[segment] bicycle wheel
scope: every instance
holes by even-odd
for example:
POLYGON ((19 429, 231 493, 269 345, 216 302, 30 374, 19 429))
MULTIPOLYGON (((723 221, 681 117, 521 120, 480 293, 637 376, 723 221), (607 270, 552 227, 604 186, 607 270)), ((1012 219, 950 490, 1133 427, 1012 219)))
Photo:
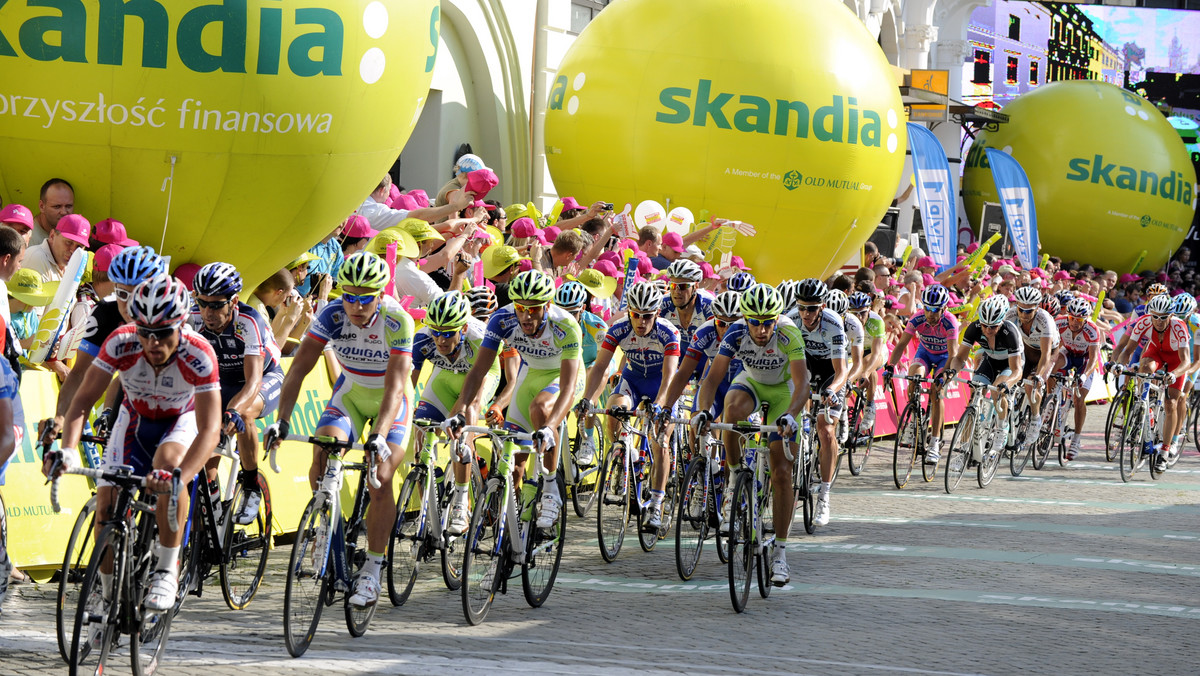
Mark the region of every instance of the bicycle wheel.
POLYGON ((651 499, 650 488, 655 468, 653 458, 649 447, 642 450, 643 466, 639 479, 632 484, 635 488, 631 497, 631 508, 634 503, 638 504, 637 516, 637 528, 639 544, 643 551, 650 552, 654 549, 660 537, 659 529, 647 525, 648 510, 651 499))
POLYGON ((1042 433, 1032 442, 1031 458, 1034 469, 1040 471, 1044 467, 1054 443, 1053 429, 1049 430, 1043 429, 1042 433))
POLYGON ((775 536, 773 516, 773 489, 768 472, 764 479, 764 485, 759 489, 757 498, 758 502, 757 516, 754 530, 755 536, 754 549, 758 588, 761 598, 765 599, 769 597, 772 587, 768 550, 773 548, 775 536))
POLYGON ((388 563, 386 573, 389 598, 394 607, 403 605, 408 598, 416 580, 420 564, 425 555, 425 537, 421 522, 426 480, 429 472, 423 466, 414 466, 408 473, 402 485, 397 502, 396 519, 388 545, 388 563))
POLYGON ((128 565, 124 536, 114 526, 105 526, 96 542, 91 557, 79 587, 67 659, 71 675, 88 673, 102 674, 118 637, 118 619, 127 589, 125 584, 118 582, 125 579, 125 569, 128 565), (105 608, 102 614, 96 615, 88 612, 88 600, 94 597, 103 597, 101 582, 101 563, 107 559, 112 561, 113 580, 106 601, 93 601, 93 605, 105 608))
POLYGON ((850 438, 851 442, 846 449, 847 466, 853 476, 859 476, 863 470, 870 454, 873 438, 872 433, 860 434, 859 429, 862 416, 866 406, 874 406, 874 402, 866 402, 863 395, 859 393, 855 406, 851 413, 850 419, 852 424, 850 438))
POLYGON ((284 632, 285 644, 290 655, 300 657, 308 648, 315 633, 330 585, 328 568, 330 540, 336 527, 332 506, 323 493, 311 498, 303 513, 295 537, 287 571, 284 604, 284 632))
POLYGON ((1190 408, 1190 414, 1189 423, 1195 448, 1200 453, 1200 391, 1194 391, 1191 397, 1193 401, 1190 408))
POLYGON ((709 501, 713 500, 711 483, 708 479, 708 468, 705 460, 696 458, 686 472, 679 502, 675 536, 675 554, 677 570, 682 581, 690 580, 698 563, 709 529, 709 501))
POLYGON ((244 609, 254 597, 262 581, 272 543, 272 515, 270 495, 265 476, 260 471, 256 476, 257 486, 261 496, 257 513, 250 524, 240 526, 234 522, 234 515, 240 513, 247 495, 240 485, 235 490, 235 496, 230 506, 231 512, 227 518, 224 546, 224 557, 219 569, 223 595, 229 608, 236 610, 244 609))
MULTIPOLYGON (((928 453, 926 442, 922 442, 919 449, 918 454, 920 460, 923 480, 927 483, 932 482, 936 477, 938 463, 933 463, 925 462, 926 453, 928 453)), ((930 425, 928 418, 921 418, 919 428, 923 430, 930 425)), ((941 445, 941 437, 938 436, 939 446, 941 445)), ((929 439, 934 438, 929 435, 929 439)))
POLYGON ((951 493, 957 488, 968 465, 977 422, 977 413, 974 407, 967 407, 955 428, 947 454, 944 478, 946 493, 951 493))
POLYGON ((614 444, 606 459, 597 512, 597 530, 601 555, 606 562, 613 562, 620 552, 626 532, 630 509, 630 480, 626 466, 626 448, 622 445, 614 444))
MULTIPOLYGON (((148 586, 151 573, 158 567, 154 556, 148 556, 143 559, 148 565, 134 567, 130 572, 129 578, 131 582, 130 599, 136 601, 132 605, 134 614, 130 644, 131 662, 135 676, 153 676, 161 665, 175 611, 159 613, 147 612, 138 600, 148 586)), ((154 528, 143 529, 139 547, 144 546, 147 551, 151 551, 156 537, 154 528)))
MULTIPOLYGON (((447 588, 452 591, 458 591, 462 582, 462 568, 463 552, 466 544, 465 535, 453 536, 446 532, 442 537, 441 564, 443 580, 447 588)), ((467 502, 467 506, 473 506, 483 490, 483 482, 476 465, 469 467, 470 477, 467 502)), ((452 497, 448 490, 441 500, 441 512, 443 516, 444 522, 448 524, 450 505, 452 497)))
POLYGON ((999 439, 993 438, 990 443, 985 446, 982 453, 982 458, 979 462, 977 474, 977 481, 980 488, 984 488, 991 482, 994 477, 1002 458, 1002 450, 995 448, 999 439))
MULTIPOLYGON (((598 489, 601 483, 601 473, 603 466, 603 449, 607 448, 606 427, 596 419, 591 435, 595 450, 595 456, 591 464, 587 466, 576 465, 576 476, 571 488, 572 505, 578 518, 585 518, 595 504, 599 493, 598 489)), ((584 424, 580 420, 576 434, 571 443, 571 462, 574 462, 584 431, 584 424)))
MULTIPOLYGON (((552 527, 545 529, 538 528, 531 522, 525 526, 532 529, 526 538, 525 557, 521 567, 523 593, 527 602, 532 607, 540 607, 551 593, 559 568, 565 543, 567 510, 560 510, 559 517, 552 527)), ((557 475, 550 479, 557 482, 560 496, 565 487, 557 475)), ((540 486, 537 498, 540 502, 542 488, 540 486)))
POLYGON ((893 475, 897 489, 903 489, 908 483, 916 458, 921 431, 911 406, 906 406, 900 417, 894 444, 893 475))
MULTIPOLYGON (((360 487, 359 499, 364 504, 357 506, 346 528, 346 545, 347 559, 346 564, 351 581, 355 580, 368 560, 368 529, 365 520, 369 498, 364 481, 360 487)), ((352 592, 348 591, 343 597, 344 614, 348 631, 354 637, 362 637, 366 632, 378 604, 374 603, 366 606, 356 606, 351 603, 352 592)))
MULTIPOLYGON (((1012 476, 1020 476, 1034 454, 1041 436, 1029 440, 1030 411, 1027 406, 1020 413, 1018 425, 1017 446, 1009 454, 1010 472, 1012 476)), ((1048 419, 1053 422, 1057 413, 1058 399, 1051 402, 1048 419)), ((1053 429, 1049 429, 1050 439, 1053 440, 1053 429)), ((1042 459, 1043 466, 1045 461, 1045 454, 1042 459)), ((1035 464, 1035 469, 1041 468, 1035 464)), ((1047 426, 1043 424, 1043 430, 1047 426)))
POLYGON ((501 522, 504 517, 504 493, 508 488, 497 478, 491 478, 486 484, 486 488, 475 505, 466 539, 462 569, 463 584, 460 589, 464 615, 469 624, 477 625, 483 622, 487 615, 500 582, 501 563, 504 556, 501 538, 501 522))
POLYGON ((1127 423, 1132 401, 1131 395, 1128 389, 1122 389, 1114 398, 1110 407, 1105 427, 1105 439, 1106 461, 1111 462, 1122 458, 1118 450, 1122 443, 1123 433, 1127 423))
POLYGON ((70 662, 71 634, 71 614, 76 610, 79 588, 86 571, 86 567, 92 553, 96 498, 94 494, 84 505, 76 519, 65 549, 63 563, 59 571, 56 612, 56 632, 60 654, 65 662, 70 662))
MULTIPOLYGON (((1068 441, 1073 435, 1073 423, 1074 407, 1073 402, 1068 401, 1060 410, 1058 414, 1061 420, 1061 433, 1056 435, 1058 462, 1060 467, 1065 467, 1068 462, 1066 458, 1066 454, 1068 441)), ((1057 424, 1056 429, 1060 428, 1057 424)))
POLYGON ((1123 428, 1119 449, 1120 471, 1123 482, 1128 482, 1132 480, 1137 471, 1144 462, 1142 451, 1143 444, 1142 415, 1140 401, 1131 405, 1128 415, 1128 422, 1123 428))
POLYGON ((801 485, 797 499, 803 500, 803 520, 806 532, 811 535, 815 532, 815 507, 821 481, 819 466, 819 450, 815 435, 809 442, 807 452, 802 456, 803 460, 799 467, 801 474, 801 485))
POLYGON ((730 555, 728 565, 728 574, 730 597, 734 610, 739 613, 744 611, 748 600, 751 578, 751 569, 754 563, 753 528, 751 510, 751 502, 754 498, 753 477, 749 471, 738 472, 735 483, 730 514, 730 528, 729 539, 730 555))

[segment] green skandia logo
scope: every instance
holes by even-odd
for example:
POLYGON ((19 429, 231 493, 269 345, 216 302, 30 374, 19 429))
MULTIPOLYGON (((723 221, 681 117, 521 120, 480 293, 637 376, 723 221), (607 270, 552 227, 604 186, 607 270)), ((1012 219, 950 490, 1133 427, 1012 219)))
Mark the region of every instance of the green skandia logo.
MULTIPOLYGON (((803 101, 775 99, 774 108, 767 98, 746 94, 738 95, 734 105, 734 93, 713 93, 711 80, 700 79, 694 90, 683 87, 668 87, 661 90, 659 97, 661 108, 654 117, 657 122, 668 124, 690 123, 695 126, 713 125, 717 128, 742 132, 815 139, 821 141, 880 147, 885 144, 888 152, 896 152, 899 138, 891 130, 884 139, 883 116, 877 111, 858 107, 857 98, 833 95, 829 104, 815 107, 803 101)), ((899 121, 896 111, 888 110, 885 115, 889 129, 896 130, 899 121)))
POLYGON ((782 182, 783 186, 790 191, 802 186, 803 177, 801 173, 795 170, 792 170, 783 175, 782 182))
POLYGON ((1191 205, 1196 190, 1194 184, 1186 180, 1184 174, 1178 171, 1170 171, 1164 176, 1149 170, 1141 170, 1128 166, 1105 161, 1103 155, 1097 154, 1092 158, 1071 158, 1067 163, 1069 169, 1065 176, 1067 180, 1085 182, 1154 195, 1167 200, 1191 205))

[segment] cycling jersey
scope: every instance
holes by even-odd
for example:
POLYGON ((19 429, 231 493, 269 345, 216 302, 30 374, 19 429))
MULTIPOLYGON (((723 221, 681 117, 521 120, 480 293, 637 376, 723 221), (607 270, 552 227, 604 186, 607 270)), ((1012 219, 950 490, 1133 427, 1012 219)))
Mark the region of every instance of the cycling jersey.
POLYGON ((590 367, 596 358, 599 346, 603 340, 608 328, 604 321, 594 313, 583 310, 578 321, 580 325, 582 334, 582 356, 585 367, 590 367))
MULTIPOLYGON (((989 367, 997 374, 1007 370, 1009 358, 1014 355, 1023 355, 1018 329, 1011 322, 1005 321, 1001 326, 993 341, 989 341, 982 331, 982 325, 974 321, 965 331, 963 337, 963 344, 978 346, 979 353, 989 367)), ((980 364, 981 368, 986 364, 980 364)))
POLYGON ((865 331, 860 319, 849 313, 842 316, 846 339, 846 343, 848 347, 863 347, 865 342, 865 331))
POLYGON ((1156 348, 1171 352, 1187 347, 1191 344, 1185 323, 1176 317, 1170 317, 1167 331, 1160 332, 1153 330, 1151 315, 1145 315, 1136 321, 1130 331, 1130 340, 1136 343, 1140 343, 1144 340, 1148 341, 1148 348, 1156 348))
MULTIPOLYGON (((12 408, 12 424, 16 430, 25 430, 25 423, 23 409, 19 392, 19 382, 15 373, 6 360, 0 358, 0 399, 8 399, 12 408)), ((18 455, 14 452, 10 457, 0 464, 0 486, 4 485, 4 479, 7 466, 18 455)), ((22 442, 17 438, 17 446, 22 442)))
POLYGON ((511 304, 496 311, 488 322, 482 347, 498 351, 502 342, 516 350, 530 369, 539 370, 551 369, 560 370, 561 360, 580 359, 582 338, 580 326, 573 316, 556 305, 547 305, 542 329, 534 336, 527 336, 521 328, 514 308, 511 304))
POLYGON ((120 326, 105 340, 100 352, 93 364, 109 375, 118 373, 126 402, 138 416, 156 420, 179 416, 194 409, 194 393, 219 390, 219 383, 216 355, 207 341, 186 325, 179 331, 179 346, 166 366, 158 374, 146 359, 134 325, 120 326))
POLYGON ((863 325, 865 337, 864 338, 864 356, 871 353, 874 339, 884 337, 886 332, 885 324, 881 316, 873 311, 868 311, 865 322, 859 320, 863 325))
POLYGON ((806 356, 810 365, 817 361, 830 361, 834 359, 846 359, 846 345, 847 335, 841 317, 827 308, 823 308, 817 325, 812 329, 807 328, 802 320, 794 323, 802 332, 806 356))
POLYGON ((1068 316, 1061 316, 1056 319, 1056 327, 1059 333, 1061 344, 1069 356, 1085 356, 1091 347, 1099 347, 1102 343, 1100 331, 1094 322, 1086 318, 1078 331, 1071 330, 1068 316))
POLYGON ((331 301, 317 316, 306 334, 323 345, 330 344, 343 370, 343 377, 351 383, 371 389, 383 390, 384 377, 390 355, 411 353, 414 323, 411 317, 395 299, 389 296, 381 296, 376 313, 364 327, 355 326, 346 313, 341 298, 331 301))
POLYGON ((696 291, 692 305, 693 311, 690 323, 686 326, 681 325, 680 313, 669 294, 664 297, 660 312, 660 316, 668 321, 679 330, 681 350, 686 351, 696 331, 707 321, 713 318, 711 306, 715 297, 703 291, 696 291))
POLYGON ((806 341, 801 331, 791 320, 780 316, 770 339, 761 347, 751 338, 745 318, 734 322, 727 330, 718 350, 718 354, 742 361, 743 374, 762 384, 773 385, 790 381, 789 363, 805 359, 806 341))
POLYGON ((102 302, 95 306, 86 321, 82 340, 78 349, 94 358, 99 354, 101 346, 111 333, 126 322, 119 311, 116 300, 102 302))
POLYGON ((1060 339, 1054 317, 1041 307, 1036 308, 1028 333, 1021 323, 1017 305, 1012 305, 1004 319, 1016 326, 1026 347, 1041 350, 1041 340, 1046 337, 1050 338, 1051 350, 1059 345, 1060 339))
POLYGON ((948 353, 950 346, 957 341, 960 327, 957 318, 950 312, 943 310, 940 319, 932 322, 928 321, 924 312, 914 315, 905 326, 904 333, 917 338, 922 349, 932 355, 944 355, 948 353))
MULTIPOLYGON (((683 357, 691 357, 697 362, 696 373, 706 374, 712 360, 717 356, 721 343, 715 324, 715 320, 709 320, 697 330, 683 357)), ((730 383, 743 368, 740 359, 735 358, 730 361, 725 380, 730 383)))
POLYGON ((643 378, 661 378, 665 356, 680 356, 680 332, 668 321, 661 317, 657 318, 655 325, 646 337, 637 335, 632 322, 628 317, 623 317, 614 323, 609 329, 602 343, 602 348, 614 352, 619 347, 624 353, 626 360, 626 371, 643 378))
MULTIPOLYGON (((427 360, 434 369, 425 385, 415 417, 439 421, 445 419, 460 395, 468 372, 477 360, 486 332, 486 326, 479 320, 470 318, 458 346, 452 355, 442 355, 437 349, 428 327, 421 328, 416 334, 413 350, 413 371, 418 374, 427 360)), ((485 378, 481 400, 486 406, 494 395, 499 381, 500 361, 495 358, 485 378)))
POLYGON ((244 357, 249 356, 262 356, 264 375, 280 368, 281 355, 273 334, 259 313, 249 306, 240 302, 234 307, 232 318, 223 331, 216 333, 206 328, 197 305, 193 307, 190 322, 191 327, 209 342, 217 356, 219 371, 223 386, 236 384, 239 389, 244 385, 244 357))

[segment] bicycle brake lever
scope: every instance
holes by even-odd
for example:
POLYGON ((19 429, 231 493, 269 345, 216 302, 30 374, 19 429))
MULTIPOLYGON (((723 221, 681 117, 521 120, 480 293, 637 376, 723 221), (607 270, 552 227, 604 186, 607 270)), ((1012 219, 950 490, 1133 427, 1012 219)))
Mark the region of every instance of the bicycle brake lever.
POLYGON ((277 474, 282 472, 277 464, 276 457, 277 447, 275 448, 271 448, 267 453, 268 458, 271 469, 277 474))

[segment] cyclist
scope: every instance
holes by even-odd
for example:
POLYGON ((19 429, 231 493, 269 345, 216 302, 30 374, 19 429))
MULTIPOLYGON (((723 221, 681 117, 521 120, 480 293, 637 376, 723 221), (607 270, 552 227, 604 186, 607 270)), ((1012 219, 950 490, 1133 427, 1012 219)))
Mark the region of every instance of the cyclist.
MULTIPOLYGON (((671 381, 664 400, 673 403, 681 396, 689 381, 698 373, 703 377, 718 352, 722 340, 731 325, 742 317, 740 306, 741 292, 727 291, 717 296, 712 306, 714 317, 697 330, 671 381)), ((725 378, 718 386, 709 412, 713 420, 720 420, 724 407, 724 400, 730 386, 742 368, 740 360, 734 359, 731 363, 725 378)), ((695 413, 698 400, 694 400, 691 408, 695 413)))
MULTIPOLYGON (((1149 302, 1159 295, 1164 295, 1168 293, 1167 287, 1159 282, 1149 286, 1146 291, 1147 303, 1134 306, 1133 317, 1135 322, 1145 316, 1149 302)), ((1122 335, 1113 353, 1114 355, 1123 352, 1130 342, 1131 330, 1126 330, 1122 335)), ((1128 362, 1131 365, 1138 363, 1141 354, 1145 347, 1145 344, 1136 344, 1128 362)))
MULTIPOLYGON (((927 287, 922 294, 923 313, 912 315, 883 369, 885 383, 891 379, 896 365, 914 336, 919 340, 919 346, 908 368, 908 375, 935 378, 938 371, 946 366, 951 346, 958 341, 960 328, 957 318, 946 310, 950 299, 949 293, 944 286, 936 284, 927 287)), ((940 458, 940 446, 944 423, 944 403, 941 397, 941 387, 935 379, 929 394, 930 422, 930 441, 926 446, 925 463, 936 464, 940 458)))
MULTIPOLYGON (((660 309, 663 305, 663 296, 653 285, 643 282, 633 285, 626 294, 628 316, 615 321, 606 334, 593 367, 589 370, 583 397, 575 411, 580 415, 587 414, 596 401, 606 381, 608 367, 616 350, 620 348, 624 353, 625 365, 618 382, 608 400, 609 407, 635 408, 643 398, 650 398, 657 419, 660 409, 673 410, 666 397, 671 380, 677 368, 680 354, 680 332, 668 321, 660 316, 660 309)), ((651 479, 651 501, 645 525, 656 528, 661 525, 662 507, 669 471, 662 437, 656 437, 651 444, 653 456, 653 475, 651 479)), ((608 424, 611 438, 616 438, 617 419, 609 417, 608 424)), ((671 434, 668 425, 663 436, 671 434)))
POLYGON ((830 517, 830 505, 829 494, 839 450, 836 427, 843 410, 844 389, 847 381, 846 334, 840 316, 824 306, 829 290, 825 283, 815 278, 808 278, 795 283, 796 310, 800 320, 797 324, 802 333, 808 372, 811 376, 810 393, 817 393, 819 400, 814 403, 814 409, 818 404, 825 410, 815 416, 815 425, 820 444, 820 466, 821 482, 813 522, 818 526, 826 526, 830 517))
POLYGON ((1010 306, 1006 320, 1017 326, 1024 344, 1024 364, 1021 376, 1032 415, 1026 439, 1037 439, 1043 421, 1040 406, 1045 384, 1052 371, 1059 348, 1060 339, 1054 317, 1046 310, 1040 307, 1043 299, 1041 291, 1032 285, 1019 287, 1014 293, 1014 303, 1010 306))
MULTIPOLYGON (((809 375, 805 357, 805 342, 799 327, 783 315, 783 299, 777 290, 767 284, 757 284, 742 294, 740 307, 743 317, 729 326, 702 382, 695 406, 697 412, 691 421, 697 434, 707 433, 715 397, 735 360, 741 360, 743 370, 729 387, 724 402, 725 419, 744 420, 767 404, 769 415, 779 413, 775 421, 783 433, 769 435, 771 478, 773 488, 772 511, 776 545, 771 566, 771 582, 776 585, 786 584, 791 578, 786 558, 786 549, 794 508, 794 490, 792 484, 792 463, 787 456, 795 457, 796 447, 791 439, 799 429, 796 421, 809 397, 809 375), (788 438, 791 450, 786 456, 783 447, 784 438, 788 438)), ((742 461, 741 437, 728 431, 724 436, 727 464, 731 474, 740 468, 742 461)))
MULTIPOLYGON (((600 345, 608 331, 608 326, 601 318, 587 309, 588 293, 586 287, 578 281, 571 280, 564 283, 558 289, 555 296, 555 304, 562 308, 572 315, 580 325, 582 333, 582 351, 583 365, 585 372, 595 363, 600 345)), ((589 417, 585 422, 586 435, 576 454, 576 461, 581 465, 591 465, 595 459, 595 446, 592 431, 593 419, 589 417)))
MULTIPOLYGON (((1161 367, 1166 372, 1167 400, 1164 405, 1163 422, 1163 438, 1169 440, 1172 446, 1178 445, 1176 438, 1182 426, 1182 417, 1179 413, 1183 378, 1191 363, 1191 343, 1185 322, 1171 315, 1172 299, 1168 294, 1160 294, 1150 299, 1146 306, 1147 313, 1135 322, 1129 332, 1130 341, 1113 355, 1113 361, 1105 366, 1110 369, 1113 363, 1123 363, 1131 345, 1141 345, 1145 340, 1145 347, 1138 362, 1138 370, 1142 373, 1149 373, 1161 367)), ((1166 469, 1167 455, 1157 448, 1146 448, 1147 453, 1157 453, 1154 459, 1160 469, 1166 469)))
MULTIPOLYGON (((859 371, 863 362, 863 354, 865 339, 865 334, 863 326, 856 316, 848 314, 849 304, 848 298, 844 292, 836 289, 828 289, 825 299, 826 308, 834 312, 842 321, 846 336, 847 360, 848 373, 847 382, 852 383, 857 380, 859 371)), ((851 432, 845 428, 848 412, 847 407, 842 406, 841 419, 846 436, 851 432)), ((838 443, 844 443, 846 437, 841 437, 838 443)))
MULTIPOLYGON (((506 345, 499 353, 501 364, 501 375, 498 388, 501 394, 487 407, 486 418, 489 423, 499 425, 504 422, 503 412, 509 404, 515 391, 515 386, 521 363, 520 356, 516 350, 506 345)), ((498 308, 498 299, 496 293, 486 285, 469 289, 466 294, 471 303, 472 316, 486 325, 492 315, 498 308)))
POLYGON ((740 295, 743 292, 748 289, 756 283, 755 277, 750 272, 740 271, 735 273, 724 282, 726 292, 734 292, 740 295))
MULTIPOLYGON (((357 608, 376 604, 380 590, 380 573, 395 517, 395 497, 392 486, 395 470, 402 462, 412 415, 412 371, 413 319, 394 298, 381 293, 389 280, 388 266, 382 259, 369 252, 357 252, 344 260, 338 271, 338 284, 344 293, 332 301, 314 318, 294 357, 283 383, 278 411, 278 421, 267 428, 263 444, 269 449, 277 447, 289 432, 291 415, 305 378, 324 351, 329 350, 341 366, 341 375, 334 384, 332 395, 317 424, 315 434, 353 442, 366 430, 367 419, 373 420, 364 449, 374 460, 379 488, 370 488, 370 508, 366 516, 368 543, 366 562, 355 578, 350 603, 357 608)), ((309 475, 310 486, 314 491, 325 470, 326 453, 315 444, 309 475)))
MULTIPOLYGON (((1173 298, 1172 313, 1184 322, 1188 329, 1192 344, 1192 363, 1188 373, 1185 377, 1185 382, 1179 404, 1179 414, 1183 422, 1187 420, 1187 401, 1200 375, 1200 343, 1196 342, 1200 335, 1200 316, 1195 313, 1197 305, 1196 299, 1192 295, 1185 292, 1181 292, 1173 298)), ((1170 449, 1170 459, 1179 453, 1180 449, 1178 445, 1170 449)))
POLYGON ((685 351, 697 329, 712 317, 711 304, 715 298, 709 292, 697 289, 703 278, 703 271, 694 261, 679 258, 666 269, 667 289, 663 292, 670 294, 662 300, 661 316, 678 329, 680 336, 680 349, 685 351))
MULTIPOLYGON (((237 446, 242 470, 239 480, 245 493, 241 508, 234 518, 238 525, 249 525, 256 517, 262 497, 258 483, 257 430, 252 421, 270 416, 278 405, 283 378, 279 349, 266 319, 236 297, 243 287, 241 274, 231 264, 216 262, 202 266, 193 279, 194 303, 190 319, 191 327, 209 342, 217 356, 221 384, 222 424, 224 434, 237 435, 237 446)), ((216 475, 220 456, 215 456, 207 463, 211 485, 220 495, 216 475)))
MULTIPOLYGON (((481 321, 472 317, 470 302, 462 292, 453 291, 440 294, 428 306, 424 326, 416 332, 413 348, 412 384, 415 388, 425 361, 433 367, 416 408, 415 417, 439 422, 445 420, 451 407, 458 400, 464 380, 479 352, 487 328, 481 321)), ((468 504, 470 480, 467 464, 453 462, 455 495, 451 505, 448 532, 458 536, 467 529, 470 509, 468 504)), ((475 399, 468 404, 468 414, 472 420, 478 418, 482 402, 491 402, 499 384, 500 364, 493 362, 475 399)))
POLYGON ((872 435, 876 416, 876 409, 874 399, 877 383, 877 372, 883 365, 888 356, 885 345, 886 341, 885 325, 882 317, 871 309, 873 299, 871 295, 864 292, 854 292, 848 298, 850 308, 849 312, 855 316, 863 326, 865 337, 864 341, 862 365, 859 370, 857 382, 851 375, 850 382, 861 386, 866 396, 870 397, 869 405, 865 406, 858 433, 868 437, 872 435))
MULTIPOLYGON (((102 301, 93 308, 84 329, 84 333, 71 370, 60 389, 55 416, 48 424, 42 422, 42 443, 47 446, 62 429, 67 411, 89 367, 100 352, 101 347, 110 334, 122 325, 130 321, 128 303, 134 287, 147 279, 167 272, 167 264, 149 246, 127 247, 112 259, 108 272, 109 278, 114 284, 113 299, 102 301)), ((97 418, 99 428, 95 431, 101 436, 109 429, 116 416, 115 403, 106 407, 97 418)))
POLYGON ((1058 373, 1065 377, 1072 369, 1083 376, 1080 387, 1074 391, 1074 430, 1071 441, 1065 456, 1067 460, 1075 460, 1080 450, 1082 428, 1086 419, 1086 396, 1091 387, 1093 374, 1098 362, 1102 339, 1099 329, 1091 319, 1092 304, 1078 296, 1067 303, 1066 314, 1055 319, 1063 348, 1057 358, 1056 375, 1051 377, 1049 388, 1053 389, 1058 373))
MULTIPOLYGON (((516 275, 507 289, 512 302, 496 311, 491 317, 475 363, 465 380, 459 398, 451 412, 450 431, 455 437, 466 422, 467 407, 481 389, 502 342, 517 350, 524 361, 516 380, 516 390, 505 424, 506 428, 520 432, 533 431, 534 441, 544 452, 544 469, 552 475, 556 471, 558 459, 556 430, 567 417, 582 390, 581 328, 570 314, 552 303, 555 293, 554 280, 538 270, 527 270, 516 275)), ((551 528, 558 518, 563 500, 556 481, 546 481, 538 511, 537 528, 551 528)), ((528 453, 520 453, 515 458, 515 485, 522 486, 524 466, 528 453)))
POLYGON ((796 301, 797 281, 788 279, 781 282, 776 288, 784 302, 785 311, 785 315, 797 325, 800 323, 799 314, 795 307, 796 301))
MULTIPOLYGON (((963 334, 963 340, 957 352, 937 377, 940 386, 950 383, 969 358, 973 346, 979 345, 979 357, 972 380, 989 384, 997 391, 999 399, 996 403, 998 414, 1003 421, 1002 436, 1003 445, 1007 445, 1008 432, 1007 411, 1008 395, 1013 384, 1019 380, 1023 355, 1019 330, 1013 323, 1005 319, 1009 309, 1008 298, 998 294, 985 299, 977 306, 978 318, 967 327, 963 334)), ((968 467, 976 465, 982 458, 971 457, 968 467)))
MULTIPOLYGON (((218 440, 221 416, 217 358, 210 344, 186 325, 192 301, 183 283, 162 273, 136 285, 126 307, 133 323, 120 326, 109 335, 88 369, 66 413, 62 437, 62 460, 65 467, 79 466, 77 448, 88 411, 107 388, 114 374, 119 376, 125 396, 104 452, 102 469, 131 464, 135 473, 147 475, 146 489, 154 493, 171 491, 172 469, 179 468, 185 485, 203 468, 218 440)), ((171 610, 177 598, 179 552, 190 500, 186 490, 178 495, 177 523, 172 528, 168 521, 168 499, 157 500, 158 543, 157 566, 150 578, 144 599, 144 608, 155 613, 171 610)), ((98 480, 97 515, 106 515, 110 509, 115 492, 104 480, 98 480)), ((110 560, 101 576, 102 598, 108 598, 113 576, 110 560)), ((42 470, 48 473, 56 454, 48 453, 42 470)), ((96 536, 107 518, 96 518, 96 536)))

